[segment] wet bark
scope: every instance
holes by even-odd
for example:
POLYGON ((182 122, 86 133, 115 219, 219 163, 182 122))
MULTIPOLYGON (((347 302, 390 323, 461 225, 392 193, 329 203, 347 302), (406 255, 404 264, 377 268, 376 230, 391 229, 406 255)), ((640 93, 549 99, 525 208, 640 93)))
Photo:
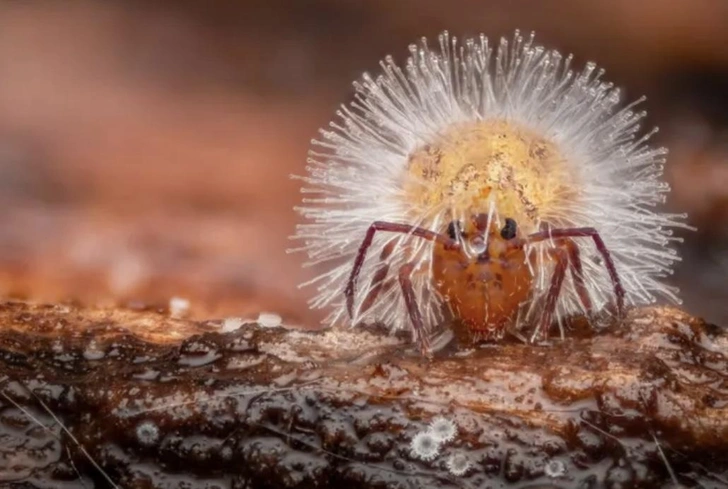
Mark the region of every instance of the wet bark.
POLYGON ((366 328, 312 332, 231 321, 198 322, 172 318, 164 311, 102 309, 5 303, 0 306, 0 485, 4 487, 242 488, 317 487, 489 487, 509 483, 517 487, 659 487, 673 485, 728 488, 728 332, 670 308, 634 309, 623 322, 596 330, 576 324, 565 340, 539 345, 506 342, 475 347, 448 345, 431 362, 420 357, 407 340, 366 328))

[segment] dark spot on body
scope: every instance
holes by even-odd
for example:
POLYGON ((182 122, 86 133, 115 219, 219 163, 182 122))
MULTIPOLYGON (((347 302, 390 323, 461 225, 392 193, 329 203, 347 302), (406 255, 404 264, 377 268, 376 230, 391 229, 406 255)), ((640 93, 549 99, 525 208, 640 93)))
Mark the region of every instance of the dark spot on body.
POLYGON ((447 234, 452 240, 459 241, 462 234, 462 229, 461 225, 459 221, 451 221, 448 225, 447 230, 447 234))
POLYGON ((516 221, 511 218, 505 218, 505 224, 500 233, 502 238, 508 240, 512 239, 516 237, 517 229, 516 221))

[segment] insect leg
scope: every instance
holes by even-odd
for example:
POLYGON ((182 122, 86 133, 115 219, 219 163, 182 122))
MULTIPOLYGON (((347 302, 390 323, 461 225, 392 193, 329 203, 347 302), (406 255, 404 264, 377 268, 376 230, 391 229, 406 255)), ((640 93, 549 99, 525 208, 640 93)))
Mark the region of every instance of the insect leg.
POLYGON ((536 242, 551 239, 565 238, 588 237, 592 238, 598 251, 604 260, 604 263, 613 284, 616 298, 617 312, 620 317, 623 317, 625 291, 622 285, 613 260, 606 246, 598 232, 595 228, 587 227, 582 228, 570 228, 554 229, 533 233, 526 238, 526 242, 536 242))
POLYGON ((355 286, 357 280, 366 256, 368 249, 371 245, 375 234, 378 231, 396 232, 419 237, 427 240, 441 243, 454 249, 460 246, 456 241, 446 236, 424 228, 410 225, 393 223, 384 221, 375 221, 369 228, 358 250, 345 292, 347 310, 350 317, 353 317, 353 309, 355 286))
POLYGON ((568 253, 570 269, 573 281, 578 295, 587 313, 591 315, 592 309, 592 303, 588 291, 584 282, 583 269, 578 245, 571 240, 567 239, 560 242, 559 245, 564 247, 568 253))
POLYGON ((430 356, 430 347, 429 338, 427 337, 422 316, 416 301, 411 279, 411 275, 415 267, 415 263, 407 263, 400 268, 399 273, 399 282, 402 289, 403 295, 412 324, 416 343, 418 343, 423 356, 430 356))
POLYGON ((392 253, 396 245, 395 241, 390 241, 383 249, 379 258, 380 264, 375 273, 370 283, 369 292, 362 303, 359 309, 360 313, 367 311, 375 302, 385 285, 385 280, 388 275, 390 267, 386 261, 392 253))
POLYGON ((551 324, 558 298, 559 297, 565 276, 566 269, 570 261, 568 252, 562 248, 555 248, 550 252, 555 256, 556 261, 549 289, 547 294, 543 312, 539 323, 531 336, 531 343, 541 335, 545 336, 551 324))

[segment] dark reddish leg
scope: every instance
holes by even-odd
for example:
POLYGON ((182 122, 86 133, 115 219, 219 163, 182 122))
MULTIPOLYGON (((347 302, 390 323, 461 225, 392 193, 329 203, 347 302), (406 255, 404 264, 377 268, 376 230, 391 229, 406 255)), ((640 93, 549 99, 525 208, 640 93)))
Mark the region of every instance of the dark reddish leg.
POLYGON ((594 242, 598 252, 602 255, 608 272, 613 283, 616 297, 617 312, 620 317, 623 317, 625 291, 617 273, 616 268, 608 250, 596 229, 588 227, 584 228, 576 228, 554 229, 536 232, 528 236, 523 243, 537 242, 551 239, 583 237, 590 237, 594 242))
POLYGON ((533 333, 531 341, 540 336, 545 335, 551 325, 558 298, 559 297, 565 276, 566 269, 570 261, 569 253, 563 248, 557 248, 552 251, 552 255, 556 258, 556 263, 554 268, 550 286, 547 294, 543 312, 539 323, 533 333))
POLYGON ((370 283, 369 292, 360 307, 359 311, 362 313, 368 310, 375 302, 385 284, 384 280, 386 279, 389 271, 389 264, 384 262, 390 256, 393 251, 396 243, 392 241, 385 245, 379 257, 380 265, 376 271, 370 283))
POLYGON ((424 324, 421 313, 417 304, 411 280, 411 275, 415 266, 413 263, 407 263, 400 268, 399 273, 399 282, 402 289, 403 295, 410 319, 412 323, 415 340, 419 346, 423 356, 430 356, 430 346, 429 339, 426 334, 424 324))
POLYGON ((353 317, 353 309, 355 286, 369 247, 371 246, 374 236, 377 231, 382 231, 395 232, 407 234, 443 244, 448 247, 455 249, 460 246, 457 242, 444 235, 420 227, 403 224, 399 224, 381 221, 376 221, 369 227, 357 253, 345 292, 347 310, 350 317, 353 317))
POLYGON ((592 305, 589 294, 584 282, 582 262, 581 262, 579 246, 570 240, 563 240, 562 245, 568 251, 570 268, 575 287, 583 306, 588 314, 591 314, 592 310, 592 305))
POLYGON ((369 292, 362 303, 359 309, 360 314, 366 312, 375 302, 381 291, 384 287, 385 282, 384 281, 388 274, 390 266, 383 262, 376 271, 370 285, 369 292))

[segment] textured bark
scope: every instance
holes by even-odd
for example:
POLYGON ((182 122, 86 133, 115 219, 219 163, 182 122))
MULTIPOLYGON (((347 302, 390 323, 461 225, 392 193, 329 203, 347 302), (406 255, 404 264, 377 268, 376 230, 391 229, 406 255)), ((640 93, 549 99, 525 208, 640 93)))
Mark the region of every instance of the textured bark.
POLYGON ((145 488, 192 487, 489 487, 508 482, 521 487, 657 487, 678 482, 688 486, 725 487, 728 473, 728 332, 668 308, 634 310, 623 323, 595 331, 577 324, 566 340, 538 346, 509 342, 467 349, 450 344, 431 361, 422 359, 405 340, 364 328, 310 332, 247 323, 223 333, 221 321, 196 322, 170 318, 165 312, 100 309, 6 303, 0 305, 0 484, 10 487, 104 487, 145 488), (441 443, 431 460, 425 460, 411 441, 439 416, 456 429, 453 439, 441 443), (456 462, 469 466, 461 475, 456 462))

